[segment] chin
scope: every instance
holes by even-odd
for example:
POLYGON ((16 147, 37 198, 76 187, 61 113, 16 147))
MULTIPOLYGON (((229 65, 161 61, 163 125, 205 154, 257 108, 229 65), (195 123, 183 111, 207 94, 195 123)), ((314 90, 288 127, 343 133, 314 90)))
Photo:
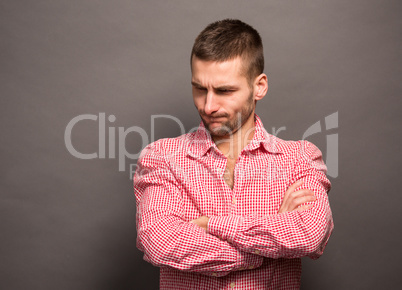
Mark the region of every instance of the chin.
POLYGON ((208 129, 211 135, 214 136, 218 137, 231 136, 229 135, 233 134, 233 130, 229 128, 226 126, 218 126, 214 128, 211 128, 209 125, 208 129))

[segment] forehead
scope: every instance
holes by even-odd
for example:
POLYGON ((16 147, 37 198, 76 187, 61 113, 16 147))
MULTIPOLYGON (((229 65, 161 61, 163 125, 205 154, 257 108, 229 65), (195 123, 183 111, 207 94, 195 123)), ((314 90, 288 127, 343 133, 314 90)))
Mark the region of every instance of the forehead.
POLYGON ((219 61, 209 61, 201 60, 193 56, 192 63, 192 81, 200 84, 209 83, 215 84, 230 83, 234 82, 239 83, 247 83, 247 79, 243 72, 243 60, 239 57, 230 60, 218 62, 219 61))

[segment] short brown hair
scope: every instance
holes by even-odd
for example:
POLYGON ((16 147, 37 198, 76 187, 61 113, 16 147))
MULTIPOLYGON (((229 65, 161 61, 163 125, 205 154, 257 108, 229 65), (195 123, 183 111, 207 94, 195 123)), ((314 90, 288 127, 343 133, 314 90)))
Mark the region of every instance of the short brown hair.
POLYGON ((237 57, 241 57, 244 65, 243 72, 251 85, 254 78, 261 74, 264 69, 264 60, 262 40, 258 32, 251 26, 239 20, 233 19, 225 19, 209 24, 197 37, 192 48, 191 59, 191 64, 194 56, 201 60, 222 62, 233 59, 237 57))

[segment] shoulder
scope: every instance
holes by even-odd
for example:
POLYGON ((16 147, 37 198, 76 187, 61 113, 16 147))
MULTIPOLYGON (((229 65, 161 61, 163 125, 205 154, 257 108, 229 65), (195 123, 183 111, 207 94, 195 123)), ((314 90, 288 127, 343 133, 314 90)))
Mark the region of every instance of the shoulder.
POLYGON ((142 151, 140 155, 140 159, 151 155, 154 156, 164 157, 181 154, 185 154, 188 150, 191 145, 194 138, 195 133, 189 133, 173 138, 163 138, 151 143, 145 147, 142 151))
POLYGON ((312 143, 306 140, 299 140, 295 141, 291 140, 284 140, 272 135, 269 135, 270 141, 270 146, 276 148, 276 151, 285 155, 291 158, 306 158, 310 159, 310 158, 314 159, 322 155, 322 154, 318 147, 312 143))

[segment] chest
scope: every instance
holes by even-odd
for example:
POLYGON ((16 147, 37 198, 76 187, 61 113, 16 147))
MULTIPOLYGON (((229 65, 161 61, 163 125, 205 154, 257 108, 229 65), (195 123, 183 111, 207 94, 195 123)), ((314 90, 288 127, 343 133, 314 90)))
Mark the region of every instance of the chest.
POLYGON ((236 161, 235 159, 228 158, 227 160, 226 167, 225 172, 224 170, 223 178, 228 187, 232 190, 233 190, 234 182, 234 172, 236 161))
POLYGON ((284 194, 287 188, 290 184, 292 165, 272 155, 263 155, 259 156, 241 156, 236 161, 224 158, 209 158, 205 157, 201 159, 188 162, 181 171, 182 177, 180 177, 183 190, 183 215, 190 219, 196 218, 200 215, 247 215, 251 214, 258 215, 264 215, 277 213, 284 194))

